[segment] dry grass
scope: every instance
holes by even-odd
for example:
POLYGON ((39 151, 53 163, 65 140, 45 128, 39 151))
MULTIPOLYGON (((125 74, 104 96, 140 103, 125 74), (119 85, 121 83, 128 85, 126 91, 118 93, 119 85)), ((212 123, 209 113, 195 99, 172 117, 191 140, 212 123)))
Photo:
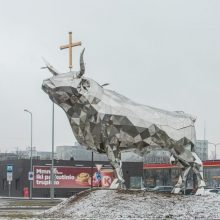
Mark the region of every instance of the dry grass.
POLYGON ((62 201, 60 200, 52 200, 54 201, 50 200, 13 200, 15 201, 10 201, 8 205, 10 207, 14 207, 19 206, 17 207, 27 206, 31 208, 35 207, 36 206, 41 207, 39 206, 44 207, 51 207, 56 205, 60 203, 62 201))

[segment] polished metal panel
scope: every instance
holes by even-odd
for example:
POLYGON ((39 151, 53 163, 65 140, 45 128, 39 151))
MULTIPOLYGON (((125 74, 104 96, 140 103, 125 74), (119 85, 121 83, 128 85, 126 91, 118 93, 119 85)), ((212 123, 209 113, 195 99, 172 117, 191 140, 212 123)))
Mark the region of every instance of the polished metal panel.
POLYGON ((199 193, 202 194, 205 185, 202 174, 202 162, 194 152, 194 146, 196 138, 194 123, 196 119, 192 116, 183 112, 177 111, 167 111, 145 105, 141 105, 114 91, 105 88, 92 79, 84 77, 85 69, 83 58, 84 49, 80 57, 80 71, 73 71, 66 73, 60 74, 50 65, 46 63, 48 69, 53 73, 53 77, 43 81, 42 89, 49 95, 50 99, 58 105, 65 111, 68 118, 74 134, 79 143, 99 153, 106 153, 109 159, 116 170, 120 183, 124 183, 121 165, 121 151, 132 151, 140 155, 151 151, 155 146, 169 150, 172 154, 171 159, 172 163, 177 164, 183 168, 181 175, 177 184, 173 190, 174 194, 184 190, 186 178, 190 168, 196 173, 198 180, 199 193))

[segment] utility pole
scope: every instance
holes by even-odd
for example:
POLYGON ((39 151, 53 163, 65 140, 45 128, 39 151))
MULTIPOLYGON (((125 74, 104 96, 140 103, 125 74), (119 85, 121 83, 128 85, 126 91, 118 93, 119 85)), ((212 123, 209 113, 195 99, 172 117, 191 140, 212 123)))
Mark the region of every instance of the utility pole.
POLYGON ((52 155, 51 168, 51 178, 50 191, 50 196, 52 201, 54 198, 54 102, 52 102, 52 153, 51 157, 52 155))
MULTIPOLYGON (((32 157, 33 159, 32 153, 32 149, 33 145, 32 147, 33 133, 33 121, 32 112, 26 109, 24 109, 24 111, 30 114, 31 118, 31 142, 30 157, 30 172, 33 172, 33 164, 32 157)), ((30 181, 30 199, 32 199, 32 180, 28 180, 30 181)))

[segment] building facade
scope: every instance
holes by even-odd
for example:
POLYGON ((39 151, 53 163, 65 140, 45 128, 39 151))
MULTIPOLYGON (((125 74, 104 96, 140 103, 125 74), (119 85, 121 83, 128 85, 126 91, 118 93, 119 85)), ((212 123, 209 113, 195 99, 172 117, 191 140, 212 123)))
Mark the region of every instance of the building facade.
MULTIPOLYGON (((168 185, 173 186, 177 183, 181 170, 179 167, 170 164, 162 163, 154 163, 150 164, 144 164, 143 171, 143 182, 145 186, 146 187, 150 187, 168 185)), ((220 161, 214 161, 210 160, 212 161, 204 161, 203 164, 203 169, 204 179, 207 187, 211 188, 220 187, 220 161)), ((188 176, 187 179, 187 187, 191 188, 195 188, 197 184, 197 180, 196 177, 192 171, 190 171, 188 176)))
POLYGON ((208 160, 208 140, 197 140, 196 143, 195 147, 195 151, 201 160, 204 161, 208 160))
MULTIPOLYGON (((9 185, 7 179, 7 174, 6 169, 9 164, 13 166, 13 179, 10 186, 11 196, 23 196, 24 188, 30 188, 30 183, 28 179, 28 173, 30 170, 30 160, 26 159, 19 159, 17 160, 10 160, 0 161, 0 196, 8 196, 9 192, 9 185)), ((126 188, 140 188, 142 179, 143 171, 143 163, 129 162, 124 162, 122 167, 124 176, 126 183, 126 188)), ((84 167, 88 170, 94 171, 97 164, 101 164, 104 170, 107 169, 112 168, 108 161, 91 161, 61 160, 54 160, 54 167, 63 167, 65 170, 65 167, 79 168, 83 170, 84 167)), ((81 187, 83 188, 78 187, 76 188, 67 186, 69 188, 55 188, 55 197, 68 197, 78 192, 82 191, 86 189, 86 187, 81 187)), ((41 188, 33 188, 32 193, 33 197, 45 197, 50 198, 50 189, 43 187, 41 188)), ((39 160, 33 159, 33 166, 50 166, 52 160, 39 160)))
MULTIPOLYGON (((61 160, 73 160, 90 161, 92 156, 92 151, 87 149, 85 146, 82 146, 77 143, 76 142, 74 146, 57 146, 56 149, 56 159, 61 160)), ((108 161, 106 154, 101 154, 94 152, 93 151, 93 156, 94 160, 99 161, 108 161)))

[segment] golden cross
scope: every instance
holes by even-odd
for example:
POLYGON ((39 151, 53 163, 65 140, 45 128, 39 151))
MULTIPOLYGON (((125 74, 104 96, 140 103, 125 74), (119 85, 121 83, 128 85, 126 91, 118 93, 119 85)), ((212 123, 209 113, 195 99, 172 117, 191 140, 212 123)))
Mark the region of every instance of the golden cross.
POLYGON ((73 68, 72 63, 72 48, 76 46, 80 46, 81 45, 81 41, 73 43, 72 42, 72 32, 69 32, 69 44, 61 46, 60 45, 60 50, 69 48, 69 67, 71 72, 72 66, 73 68))

